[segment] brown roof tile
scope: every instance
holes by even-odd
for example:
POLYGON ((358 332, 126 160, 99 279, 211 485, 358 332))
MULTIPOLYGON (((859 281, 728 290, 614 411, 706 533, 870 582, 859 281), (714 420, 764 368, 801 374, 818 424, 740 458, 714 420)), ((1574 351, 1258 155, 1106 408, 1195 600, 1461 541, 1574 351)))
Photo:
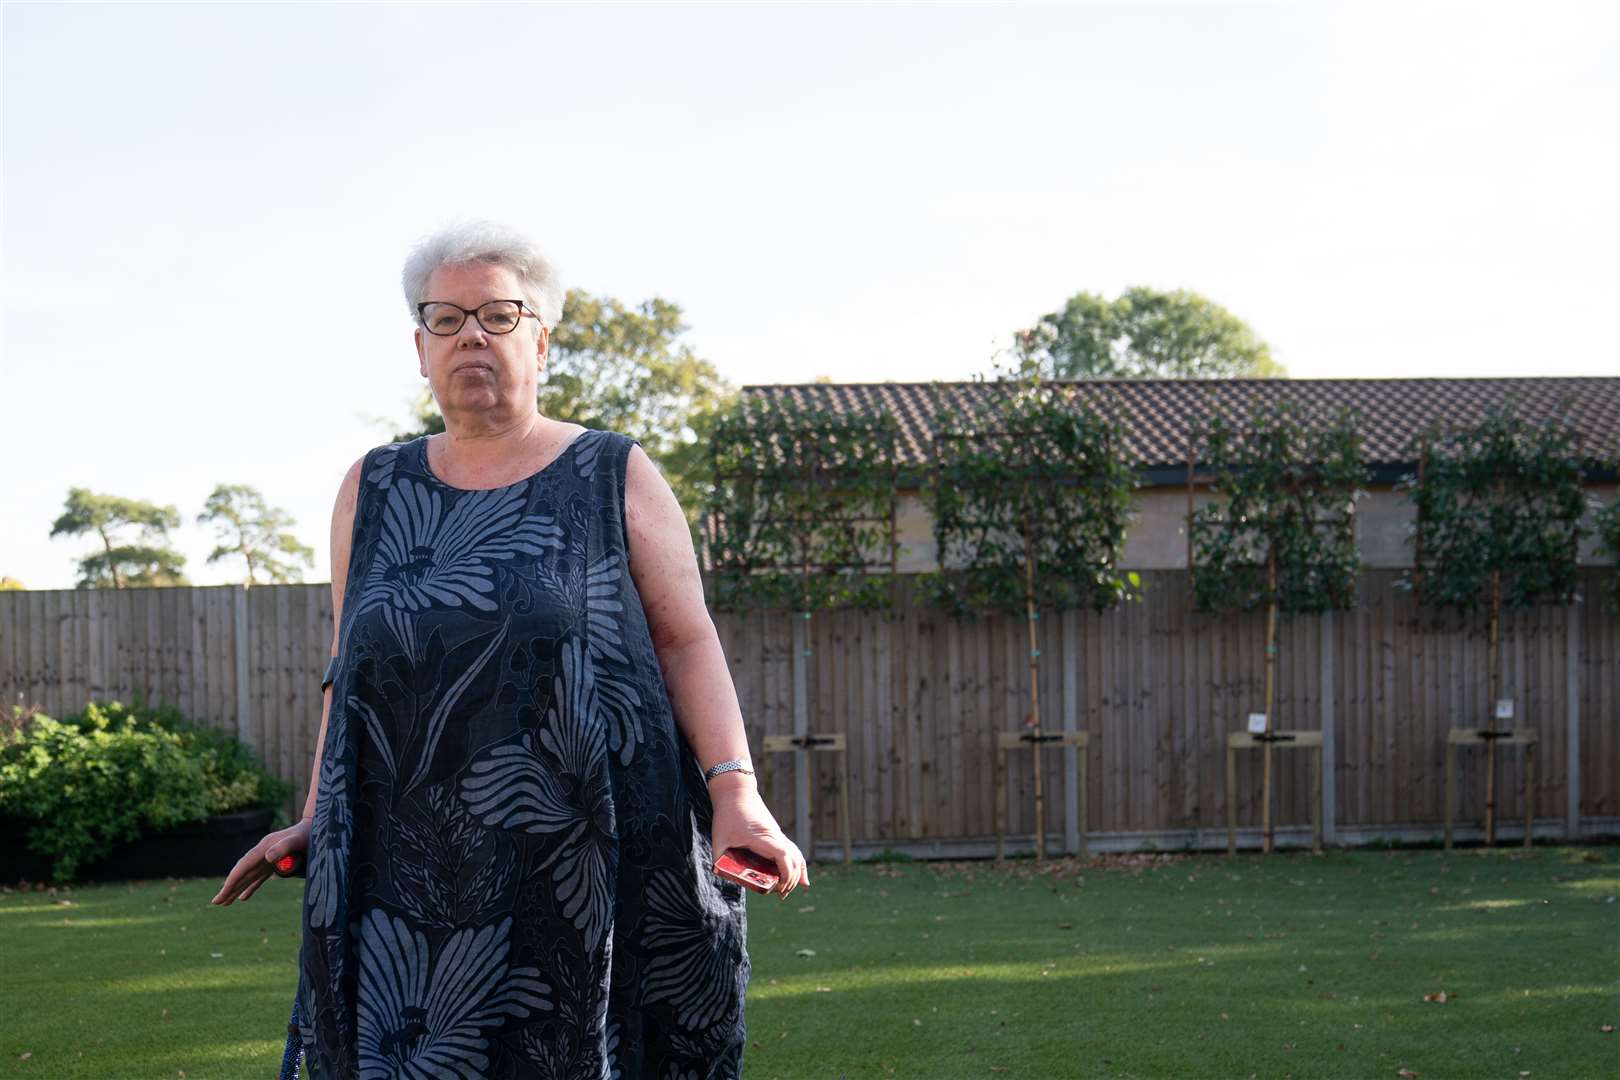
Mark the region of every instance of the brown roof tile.
MULTIPOLYGON (((1116 407, 1126 427, 1127 444, 1139 468, 1154 469, 1185 464, 1189 426, 1208 417, 1217 408, 1241 415, 1253 404, 1287 398, 1303 406, 1330 409, 1346 406, 1359 410, 1363 425, 1363 451, 1368 464, 1375 467, 1409 463, 1408 443, 1432 420, 1455 424, 1473 423, 1489 408, 1515 399, 1523 415, 1536 420, 1555 413, 1563 402, 1588 454, 1611 459, 1620 452, 1620 377, 1527 377, 1521 378, 1086 380, 1076 382, 1083 397, 1116 407)), ((906 465, 924 464, 932 436, 931 388, 968 399, 983 395, 994 383, 823 383, 752 385, 742 388, 745 394, 784 397, 800 403, 835 410, 888 410, 899 422, 906 465)))

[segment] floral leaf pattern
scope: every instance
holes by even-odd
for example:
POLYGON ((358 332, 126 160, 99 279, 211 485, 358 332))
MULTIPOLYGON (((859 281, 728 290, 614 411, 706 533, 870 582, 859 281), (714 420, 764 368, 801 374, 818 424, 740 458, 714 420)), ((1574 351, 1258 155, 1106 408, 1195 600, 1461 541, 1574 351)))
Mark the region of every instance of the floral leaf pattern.
POLYGON ((328 718, 328 731, 319 775, 316 811, 311 830, 311 847, 306 865, 306 907, 311 925, 318 928, 332 926, 339 910, 339 896, 346 884, 347 868, 341 854, 347 849, 352 821, 345 768, 347 715, 353 699, 348 705, 340 708, 335 704, 328 718))
POLYGON ((470 607, 487 613, 499 610, 494 598, 496 568, 503 563, 565 546, 562 531, 551 516, 526 512, 523 492, 512 487, 466 492, 447 510, 446 495, 429 481, 404 473, 386 490, 380 531, 373 549, 373 562, 357 600, 356 618, 382 606, 386 621, 398 641, 414 654, 413 624, 401 616, 442 607, 470 607))
MULTIPOLYGON (((629 667, 629 660, 624 651, 625 638, 623 589, 628 572, 624 559, 608 556, 588 566, 585 571, 583 605, 586 627, 586 639, 592 660, 601 664, 629 667)), ((623 764, 629 764, 644 737, 641 725, 642 700, 632 681, 615 675, 609 670, 598 675, 598 690, 607 721, 607 746, 623 764)))
POLYGON ((431 789, 424 800, 410 805, 415 812, 400 814, 394 833, 399 853, 392 866, 404 881, 396 893, 418 926, 449 928, 486 921, 509 896, 515 868, 499 835, 482 829, 443 784, 431 789))
POLYGON ((421 780, 433 758, 434 752, 449 716, 461 700, 467 689, 482 671, 504 641, 509 624, 503 624, 468 668, 455 679, 439 701, 434 706, 429 716, 424 748, 420 756, 418 766, 411 781, 412 787, 421 780))
POLYGON ((509 963, 511 916, 478 930, 464 929, 450 936, 434 956, 425 935, 402 920, 374 908, 362 923, 358 1028, 363 1080, 391 1080, 395 1078, 481 1077, 487 1075, 489 1031, 509 1017, 520 1019, 551 1008, 549 988, 535 968, 512 968, 509 963))
POLYGON ((362 470, 340 638, 340 666, 321 767, 300 953, 300 1029, 309 1075, 380 1080, 384 1077, 604 1080, 688 1076, 730 1080, 741 1077, 747 964, 743 891, 715 879, 707 866, 709 801, 695 757, 677 727, 628 562, 623 504, 626 461, 634 439, 598 430, 576 437, 552 463, 523 481, 482 492, 446 486, 426 466, 426 438, 371 451, 362 470))
POLYGON ((661 870, 648 875, 648 902, 642 941, 655 955, 644 968, 643 987, 649 1000, 672 1002, 677 1023, 691 1031, 721 1031, 736 1021, 739 1001, 736 985, 740 971, 746 979, 747 961, 739 956, 739 945, 729 937, 712 911, 723 908, 714 879, 708 872, 694 875, 697 888, 675 871, 661 870))

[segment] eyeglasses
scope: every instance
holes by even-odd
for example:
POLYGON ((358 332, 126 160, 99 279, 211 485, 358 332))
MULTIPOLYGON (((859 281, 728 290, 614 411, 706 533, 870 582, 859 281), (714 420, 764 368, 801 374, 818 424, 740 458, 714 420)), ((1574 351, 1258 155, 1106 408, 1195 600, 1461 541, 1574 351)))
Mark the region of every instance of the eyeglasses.
POLYGON ((498 335, 513 332, 523 317, 539 318, 533 312, 525 310, 524 302, 517 300, 493 300, 480 305, 476 310, 469 310, 448 302, 421 302, 417 307, 419 320, 424 329, 437 336, 451 336, 460 332, 468 315, 473 315, 481 327, 489 334, 498 335))

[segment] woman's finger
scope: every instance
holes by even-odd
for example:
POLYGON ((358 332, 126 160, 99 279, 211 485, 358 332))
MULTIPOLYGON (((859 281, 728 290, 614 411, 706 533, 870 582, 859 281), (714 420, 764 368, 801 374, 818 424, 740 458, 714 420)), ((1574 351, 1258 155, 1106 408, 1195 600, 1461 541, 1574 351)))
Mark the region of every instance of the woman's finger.
POLYGON ((227 876, 220 889, 212 901, 217 904, 223 902, 237 892, 255 860, 251 852, 239 859, 227 876))
POLYGON ((261 871, 248 870, 238 877, 221 892, 222 899, 222 906, 227 906, 235 900, 245 898, 244 894, 250 891, 270 875, 268 866, 260 861, 258 865, 265 868, 261 871))
POLYGON ((213 902, 217 904, 228 904, 244 886, 252 882, 257 876, 269 874, 269 866, 264 857, 263 851, 266 845, 262 842, 240 858, 229 874, 213 902))

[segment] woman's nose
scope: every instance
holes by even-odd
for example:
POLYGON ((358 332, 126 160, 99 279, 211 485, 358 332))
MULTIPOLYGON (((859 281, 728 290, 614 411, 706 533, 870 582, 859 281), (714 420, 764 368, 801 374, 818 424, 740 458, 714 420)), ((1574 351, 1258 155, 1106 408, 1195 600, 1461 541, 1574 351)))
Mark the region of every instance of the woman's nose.
POLYGON ((487 345, 487 339, 482 327, 474 316, 468 314, 458 335, 457 348, 481 347, 487 345))

